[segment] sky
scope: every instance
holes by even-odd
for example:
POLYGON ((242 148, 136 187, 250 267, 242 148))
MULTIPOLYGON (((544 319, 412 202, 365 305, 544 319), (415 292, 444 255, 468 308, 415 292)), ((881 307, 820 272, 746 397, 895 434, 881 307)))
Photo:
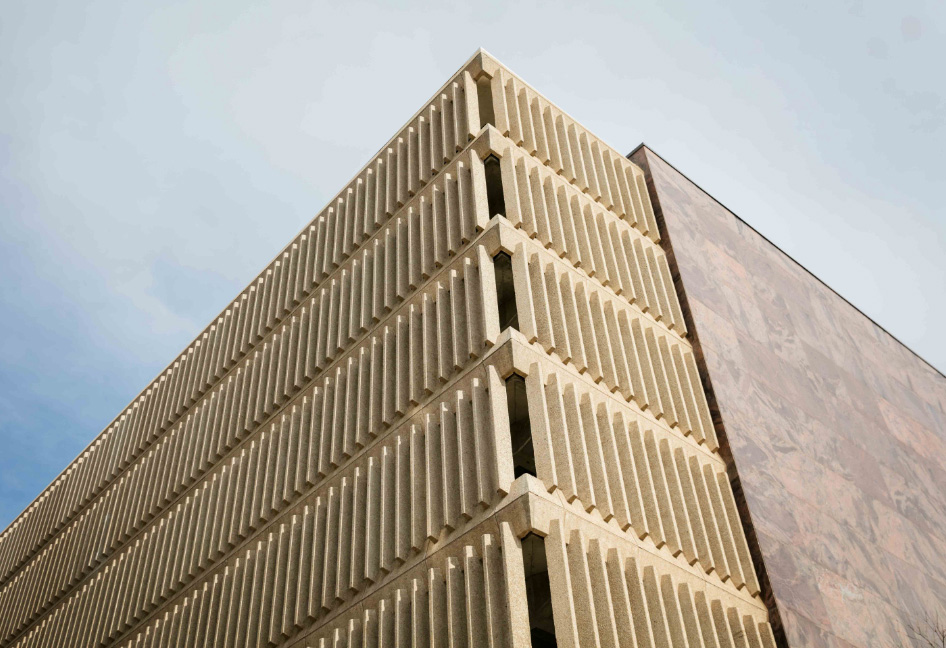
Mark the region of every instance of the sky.
POLYGON ((938 369, 946 370, 946 210, 943 206, 946 136, 946 3, 940 2, 635 2, 388 3, 100 1, 5 1, 0 24, 0 395, 0 529, 6 526, 270 260, 335 194, 477 48, 483 47, 608 143, 627 153, 643 141, 938 369))

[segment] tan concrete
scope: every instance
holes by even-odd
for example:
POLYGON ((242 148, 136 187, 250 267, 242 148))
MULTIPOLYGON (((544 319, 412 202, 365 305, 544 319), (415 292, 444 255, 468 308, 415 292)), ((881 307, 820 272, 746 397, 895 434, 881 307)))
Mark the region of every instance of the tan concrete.
POLYGON ((545 538, 557 642, 559 646, 774 645, 759 589, 642 172, 483 52, 478 52, 224 312, 154 381, 0 537, 0 646, 530 646, 521 538, 533 532, 545 538), (515 372, 525 378, 537 474, 515 477, 504 380, 515 372), (519 328, 501 331, 493 257, 501 251, 511 255, 519 328), (506 214, 491 214, 484 159, 498 159, 506 214))

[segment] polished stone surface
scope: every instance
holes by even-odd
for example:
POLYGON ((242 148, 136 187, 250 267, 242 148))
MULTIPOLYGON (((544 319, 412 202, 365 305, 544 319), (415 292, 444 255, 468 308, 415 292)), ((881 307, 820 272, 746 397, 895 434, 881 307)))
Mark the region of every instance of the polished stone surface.
POLYGON ((642 147, 630 158, 645 169, 653 198, 660 207, 728 442, 736 465, 785 634, 791 646, 856 646, 905 645, 902 624, 925 614, 946 618, 946 379, 649 149, 642 147))

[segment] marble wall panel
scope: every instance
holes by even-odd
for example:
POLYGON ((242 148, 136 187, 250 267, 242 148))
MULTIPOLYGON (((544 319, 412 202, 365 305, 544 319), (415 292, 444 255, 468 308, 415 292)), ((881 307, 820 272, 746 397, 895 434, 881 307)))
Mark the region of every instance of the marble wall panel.
POLYGON ((783 634, 789 646, 909 646, 905 626, 926 615, 946 617, 946 378, 649 149, 641 146, 630 158, 645 170, 665 246, 669 246, 687 304, 688 315, 715 398, 714 410, 736 469, 783 634))

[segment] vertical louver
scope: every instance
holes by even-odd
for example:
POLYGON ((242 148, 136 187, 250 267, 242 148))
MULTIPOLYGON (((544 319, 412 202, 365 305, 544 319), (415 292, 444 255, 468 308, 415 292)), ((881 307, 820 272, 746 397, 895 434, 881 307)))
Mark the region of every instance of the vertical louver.
POLYGON ((184 352, 0 535, 0 646, 151 647, 268 646, 374 648, 401 646, 526 648, 531 644, 524 553, 536 544, 519 542, 530 533, 544 536, 555 630, 559 646, 721 645, 772 648, 771 632, 667 259, 641 171, 483 52, 476 54, 184 352), (530 469, 517 480, 506 382, 514 372, 524 396, 514 424, 530 447, 530 469))

